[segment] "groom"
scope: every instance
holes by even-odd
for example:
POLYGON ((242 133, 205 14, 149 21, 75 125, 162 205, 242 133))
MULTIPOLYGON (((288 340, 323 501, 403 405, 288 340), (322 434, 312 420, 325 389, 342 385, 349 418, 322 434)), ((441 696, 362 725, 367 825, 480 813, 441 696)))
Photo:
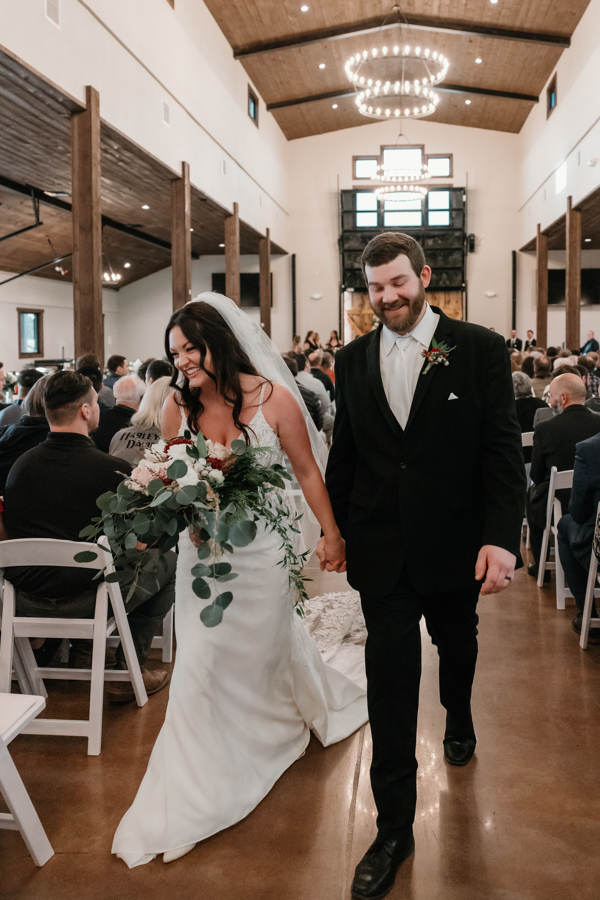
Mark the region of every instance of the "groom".
MULTIPOLYGON (((353 341, 336 355, 336 418, 326 480, 336 520, 347 543, 348 581, 359 591, 368 631, 366 650, 369 710, 373 743, 371 782, 378 813, 378 836, 357 867, 351 895, 360 900, 379 900, 391 890, 399 864, 415 850, 412 831, 416 801, 416 735, 421 665, 420 620, 422 615, 439 655, 440 700, 447 712, 443 754, 450 765, 465 766, 474 754, 476 740, 470 705, 477 653, 477 597, 498 592, 510 584, 518 558, 526 482, 509 362, 503 338, 485 328, 451 319, 425 301, 425 290, 432 276, 420 245, 409 235, 384 232, 367 245, 362 258, 372 308, 382 323, 376 331, 353 341), (423 356, 438 347, 444 355, 423 356)), ((320 551, 322 568, 336 568, 320 551)))

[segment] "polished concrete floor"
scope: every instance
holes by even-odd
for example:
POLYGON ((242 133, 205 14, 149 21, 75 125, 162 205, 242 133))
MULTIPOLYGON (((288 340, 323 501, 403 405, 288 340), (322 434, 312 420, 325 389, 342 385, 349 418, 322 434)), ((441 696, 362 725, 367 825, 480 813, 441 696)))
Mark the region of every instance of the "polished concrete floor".
MULTIPOLYGON (((445 765, 442 752, 444 716, 438 701, 436 657, 426 633, 418 744, 419 784, 415 855, 401 867, 391 900, 599 900, 600 888, 600 646, 582 652, 570 625, 574 607, 556 611, 552 584, 540 590, 522 569, 508 591, 480 603, 480 658, 473 705, 479 743, 474 760, 462 770, 445 765)), ((40 870, 34 866, 18 833, 0 830, 0 899, 5 900, 227 900, 342 900, 347 897, 354 866, 372 839, 375 815, 369 787, 370 736, 368 726, 342 743, 325 750, 313 738, 306 754, 286 772, 260 806, 241 823, 199 845, 189 856, 167 866, 159 859, 131 871, 110 855, 112 836, 119 820, 133 798, 165 713, 167 691, 153 697, 144 709, 106 705, 102 755, 88 758, 83 739, 19 736, 11 745, 12 754, 57 854, 40 870)), ((84 685, 54 682, 47 709, 59 715, 76 715, 85 703, 84 685)), ((312 573, 311 595, 346 588, 345 577, 312 573)))

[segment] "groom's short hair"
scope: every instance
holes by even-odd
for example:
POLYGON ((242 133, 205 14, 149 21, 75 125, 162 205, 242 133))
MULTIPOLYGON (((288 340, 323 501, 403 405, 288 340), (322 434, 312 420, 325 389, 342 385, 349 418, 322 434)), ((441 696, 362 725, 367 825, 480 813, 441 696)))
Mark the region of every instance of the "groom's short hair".
POLYGON ((366 280, 365 266, 377 267, 391 262, 400 255, 407 256, 416 275, 420 277, 423 268, 426 264, 425 255, 420 245, 414 238, 407 234, 394 232, 385 232, 378 235, 369 242, 362 254, 362 265, 366 280))

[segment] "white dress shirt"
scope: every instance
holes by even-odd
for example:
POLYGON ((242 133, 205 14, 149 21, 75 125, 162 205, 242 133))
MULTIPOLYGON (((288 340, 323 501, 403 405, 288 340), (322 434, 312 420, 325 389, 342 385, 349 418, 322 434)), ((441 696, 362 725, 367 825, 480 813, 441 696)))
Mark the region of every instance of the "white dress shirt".
POLYGON ((429 348, 440 317, 426 302, 426 311, 419 323, 406 335, 400 336, 383 325, 380 342, 380 368, 384 390, 389 405, 394 415, 403 429, 406 427, 415 390, 424 361, 421 352, 429 348))

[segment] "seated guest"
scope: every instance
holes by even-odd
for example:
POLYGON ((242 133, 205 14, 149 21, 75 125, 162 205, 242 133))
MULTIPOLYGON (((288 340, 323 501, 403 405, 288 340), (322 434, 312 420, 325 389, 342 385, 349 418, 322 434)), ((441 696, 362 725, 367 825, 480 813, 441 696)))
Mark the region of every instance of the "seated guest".
MULTIPOLYGON (((550 405, 545 409, 541 409, 536 412, 534 419, 534 430, 540 422, 548 418, 561 414, 563 412, 559 404, 554 408, 550 405)), ((564 374, 573 374, 581 378, 580 370, 572 366, 563 364, 558 367, 552 374, 551 381, 564 374)), ((544 392, 542 399, 548 404, 550 404, 549 395, 549 384, 544 392)), ((587 397, 587 388, 586 390, 586 399, 587 397)))
MULTIPOLYGON (((567 514, 560 519, 558 525, 558 546, 560 559, 568 584, 577 604, 578 613, 572 621, 573 628, 577 633, 581 633, 582 619, 598 505, 600 501, 600 434, 576 444, 573 483, 567 514)), ((600 628, 594 627, 589 629, 588 642, 596 644, 600 643, 600 628)), ((592 617, 597 618, 595 602, 592 609, 592 617)))
MULTIPOLYGON (((92 367, 102 372, 101 362, 98 356, 92 353, 86 353, 77 358, 75 365, 75 370, 78 371, 83 368, 92 367)), ((97 389, 95 383, 94 386, 98 395, 98 401, 101 408, 109 408, 115 405, 115 401, 112 389, 102 384, 102 375, 100 381, 100 389, 97 389)))
POLYGON ((146 388, 145 384, 136 375, 127 375, 119 379, 115 384, 113 390, 116 402, 115 406, 110 409, 101 410, 100 415, 99 426, 93 435, 93 439, 97 447, 104 452, 108 453, 111 441, 116 432, 129 425, 132 414, 138 410, 146 388))
POLYGON ((600 345, 596 339, 595 340, 594 331, 589 330, 587 334, 587 340, 581 349, 582 354, 586 354, 590 352, 598 352, 600 349, 600 345))
POLYGON ((161 434, 160 426, 162 408, 166 399, 174 390, 170 383, 172 377, 166 376, 156 380, 147 387, 137 412, 132 416, 129 426, 118 431, 112 438, 109 449, 110 454, 124 459, 133 464, 143 456, 146 449, 159 441, 161 434))
POLYGON ((302 385, 297 379, 298 373, 298 366, 296 360, 288 355, 284 355, 283 359, 292 374, 309 413, 317 429, 321 431, 323 427, 323 417, 319 400, 316 394, 302 385))
POLYGON ((3 493, 8 475, 12 466, 21 455, 46 439, 50 429, 45 415, 44 396, 45 384, 50 376, 46 375, 39 379, 30 391, 25 399, 21 408, 23 413, 18 423, 9 426, 0 438, 0 493, 3 493))
POLYGON ((521 371, 527 375, 530 379, 534 377, 534 359, 531 355, 526 355, 523 359, 521 366, 521 371))
POLYGON ((332 403, 335 401, 335 391, 333 383, 331 379, 323 370, 321 367, 322 361, 322 351, 311 353, 308 358, 310 366, 310 373, 323 384, 327 392, 332 403))
POLYGON ((18 393, 15 401, 0 412, 0 426, 8 426, 18 423, 22 414, 22 405, 29 392, 37 381, 43 377, 43 373, 36 369, 30 367, 19 372, 17 384, 18 384, 18 393))
POLYGON ((319 368, 331 381, 335 389, 335 373, 333 365, 334 357, 334 352, 322 351, 320 364, 319 368))
POLYGON ((303 350, 306 355, 312 352, 316 352, 320 347, 318 340, 318 333, 311 331, 309 331, 306 336, 303 346, 303 350))
POLYGON ((584 368, 586 373, 586 385, 591 395, 591 398, 597 399, 600 386, 600 377, 596 372, 597 364, 595 359, 589 355, 584 356, 580 356, 577 361, 577 368, 584 368))
MULTIPOLYGON (((550 401, 553 407, 561 407, 562 414, 542 422, 535 428, 530 476, 533 483, 528 492, 526 513, 530 531, 531 548, 534 560, 527 571, 537 578, 543 531, 545 527, 548 489, 551 468, 555 466, 560 471, 573 469, 576 444, 600 433, 600 417, 585 407, 585 387, 579 375, 565 374, 554 379, 550 386, 550 401)), ((556 492, 565 512, 569 500, 570 490, 556 492)))
POLYGON ((140 379, 145 382, 146 378, 147 369, 150 363, 157 358, 151 357, 143 361, 137 370, 137 374, 140 379))
POLYGON ((532 386, 535 397, 541 398, 546 387, 550 384, 551 379, 551 367, 550 360, 546 357, 542 356, 534 359, 534 374, 532 380, 532 386))
POLYGON ((532 330, 528 330, 524 348, 526 352, 527 351, 536 346, 536 339, 534 338, 534 334, 532 330))
POLYGON ((302 352, 302 341, 300 335, 294 335, 290 352, 293 355, 302 352))
POLYGON ((110 356, 107 362, 107 368, 109 373, 104 380, 104 385, 109 388, 112 389, 117 381, 121 378, 129 374, 129 366, 126 357, 116 354, 110 356))
POLYGON ((520 371, 521 369, 522 362, 524 358, 523 353, 516 351, 510 354, 511 372, 520 371))
MULTIPOLYGON (((6 378, 4 368, 4 363, 0 361, 0 397, 4 397, 3 396, 5 390, 6 382, 6 378)), ((11 404, 0 402, 0 410, 5 408, 11 404)))
POLYGON ((115 404, 114 396, 111 390, 105 387, 102 383, 102 373, 99 367, 89 365, 77 367, 76 371, 91 380, 93 386, 98 396, 98 404, 101 410, 112 408, 115 404), (102 401, 100 395, 103 391, 111 394, 113 402, 107 406, 102 401))
MULTIPOLYGON (((532 395, 531 386, 531 382, 528 376, 522 372, 514 372, 512 376, 515 399, 515 406, 520 427, 522 433, 533 431, 533 422, 536 410, 540 408, 548 408, 542 399, 537 398, 532 395)), ((525 463, 531 463, 532 447, 524 447, 523 450, 525 459, 525 463)))
POLYGON ((552 346, 547 348, 546 352, 546 356, 551 360, 552 360, 557 356, 559 351, 558 348, 552 346))
POLYGON ((297 354, 295 358, 298 368, 297 382, 309 390, 316 394, 319 400, 323 417, 323 430, 329 444, 332 436, 334 418, 331 412, 331 401, 328 393, 322 382, 308 371, 306 358, 304 354, 297 354))
MULTIPOLYGON (((131 468, 127 462, 98 451, 89 436, 97 426, 99 418, 97 396, 89 379, 71 371, 59 371, 48 378, 45 391, 46 414, 51 430, 46 440, 20 457, 10 471, 5 490, 3 521, 8 539, 43 538, 77 541, 81 530, 99 513, 96 500, 103 492, 116 490, 123 477, 131 468)), ((40 566, 7 567, 6 576, 16 589, 16 613, 20 616, 91 618, 95 612, 96 583, 93 569, 40 566)), ((126 605, 133 641, 140 664, 144 664, 148 656, 154 634, 173 603, 175 576, 175 553, 169 553, 165 572, 141 573, 135 592, 126 605)), ((168 684, 169 672, 141 670, 148 694, 154 693, 168 684)), ((107 689, 111 700, 128 703, 134 696, 130 682, 111 682, 107 689)), ((91 658, 90 642, 72 641, 75 656, 91 658)), ((116 654, 118 667, 126 668, 123 651, 120 645, 116 654)))
POLYGON ((150 362, 146 370, 145 382, 148 385, 164 377, 172 377, 174 369, 169 361, 156 359, 150 362))
POLYGON ((337 330, 331 330, 330 337, 326 344, 326 349, 334 354, 343 346, 343 342, 341 341, 338 335, 337 330))

